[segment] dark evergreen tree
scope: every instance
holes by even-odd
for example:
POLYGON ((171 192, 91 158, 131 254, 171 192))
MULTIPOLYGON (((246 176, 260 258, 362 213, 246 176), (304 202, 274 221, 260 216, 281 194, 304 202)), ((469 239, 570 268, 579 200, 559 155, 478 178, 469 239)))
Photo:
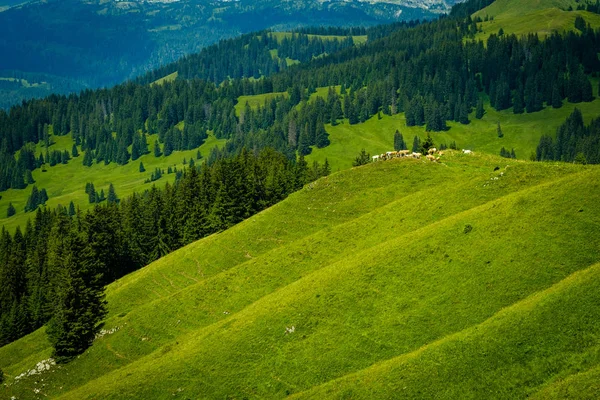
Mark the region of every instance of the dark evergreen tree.
POLYGON ((78 153, 77 145, 74 143, 72 147, 71 154, 72 157, 74 158, 79 156, 79 151, 78 153))
POLYGON ((113 184, 111 183, 109 186, 108 195, 107 199, 108 203, 118 203, 119 200, 116 194, 113 184))
POLYGON ((9 218, 14 215, 16 214, 16 210, 12 203, 9 203, 7 211, 7 218, 9 218))
POLYGON ((76 212, 75 206, 73 201, 70 201, 68 210, 68 214, 69 216, 73 216, 77 213, 76 212))
POLYGON ((413 143, 411 151, 414 153, 418 152, 421 146, 421 142, 419 137, 417 136, 415 136, 413 140, 413 143))
POLYGON ((500 123, 499 121, 497 124, 497 134, 498 138, 503 138, 504 136, 500 123))
POLYGON ((560 93, 560 91, 557 85, 553 85, 552 98, 552 107, 556 109, 561 108, 563 104, 562 97, 560 93))
POLYGON ((160 157, 162 154, 158 141, 155 141, 154 144, 154 156, 156 157, 160 157))
POLYGON ((394 135, 394 150, 397 151, 401 150, 405 150, 408 148, 407 147, 402 134, 397 130, 396 131, 394 135))
POLYGON ((475 116, 477 119, 481 119, 483 116, 485 111, 484 110, 483 101, 481 97, 479 97, 477 101, 476 112, 475 116))
POLYGON ((362 149, 358 156, 355 159, 352 164, 354 167, 361 166, 367 164, 371 162, 371 158, 370 154, 365 151, 365 149, 362 149))
POLYGON ((82 233, 77 231, 70 223, 67 216, 59 215, 60 220, 52 232, 49 247, 48 267, 52 277, 53 307, 52 318, 48 324, 47 333, 49 340, 53 347, 53 355, 57 362, 66 362, 86 350, 92 343, 95 336, 100 329, 100 323, 106 315, 106 305, 101 277, 102 266, 82 233))
POLYGON ((140 162, 139 167, 139 172, 141 173, 146 171, 145 166, 144 168, 143 162, 140 162))

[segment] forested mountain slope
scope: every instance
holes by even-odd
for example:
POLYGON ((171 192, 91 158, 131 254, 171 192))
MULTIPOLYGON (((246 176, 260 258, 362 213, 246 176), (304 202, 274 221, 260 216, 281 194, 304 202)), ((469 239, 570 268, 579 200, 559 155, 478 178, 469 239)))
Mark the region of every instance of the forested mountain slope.
POLYGON ((42 330, 0 349, 0 366, 9 376, 3 393, 20 398, 53 397, 67 398, 278 397, 293 394, 317 397, 385 397, 406 389, 408 396, 518 397, 569 384, 575 392, 587 388, 576 384, 578 374, 599 367, 595 351, 598 335, 597 301, 598 263, 600 259, 598 168, 506 160, 492 156, 448 152, 439 164, 418 160, 394 160, 348 170, 317 181, 277 205, 227 231, 196 242, 108 286, 109 315, 103 336, 81 357, 33 376, 12 379, 51 355, 42 330), (486 385, 472 376, 481 373, 486 385))
POLYGON ((323 2, 312 0, 286 2, 267 0, 253 1, 188 0, 171 2, 63 0, 32 2, 0 12, 0 65, 1 77, 10 77, 14 74, 34 73, 43 74, 45 85, 34 91, 23 85, 10 90, 0 87, 0 95, 9 96, 13 103, 3 102, 0 106, 5 107, 20 102, 19 95, 23 98, 40 97, 53 93, 66 93, 78 91, 82 87, 110 86, 132 78, 224 39, 245 33, 270 28, 282 30, 308 26, 369 26, 389 22, 432 18, 450 9, 445 1, 382 2, 336 1, 323 2))

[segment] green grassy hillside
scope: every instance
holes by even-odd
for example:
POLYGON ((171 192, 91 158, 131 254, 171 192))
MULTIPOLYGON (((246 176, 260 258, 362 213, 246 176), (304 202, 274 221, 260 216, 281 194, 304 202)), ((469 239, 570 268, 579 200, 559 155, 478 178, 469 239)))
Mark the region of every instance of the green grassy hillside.
POLYGON ((472 156, 450 151, 439 164, 415 160, 395 160, 342 171, 309 185, 286 200, 225 232, 200 240, 108 286, 109 313, 104 329, 116 331, 98 339, 86 353, 65 366, 15 381, 15 377, 51 355, 41 330, 0 349, 0 366, 8 376, 2 395, 21 399, 48 396, 54 398, 279 398, 289 395, 355 398, 390 397, 405 389, 408 397, 490 397, 560 394, 563 390, 592 390, 599 365, 597 346, 600 330, 597 305, 600 252, 600 169, 595 167, 507 160, 477 152, 472 156))
MULTIPOLYGON (((126 165, 95 163, 90 167, 83 167, 83 155, 72 159, 66 164, 58 164, 52 167, 46 167, 45 172, 41 169, 33 170, 33 177, 38 188, 45 188, 50 196, 46 206, 53 208, 60 204, 67 207, 71 200, 84 211, 92 207, 85 192, 85 185, 89 182, 93 183, 97 191, 103 189, 106 194, 109 186, 112 182, 119 197, 124 197, 131 194, 135 191, 140 192, 150 188, 155 184, 161 186, 168 182, 173 182, 176 174, 164 175, 160 180, 150 183, 145 183, 156 168, 166 169, 170 166, 184 169, 183 160, 195 159, 198 148, 193 150, 173 152, 169 157, 162 156, 157 158, 152 154, 144 155, 135 161, 131 161, 126 165), (140 173, 138 168, 141 161, 144 165, 146 172, 140 173)), ((32 184, 24 189, 10 189, 1 193, 0 206, 0 224, 12 232, 18 225, 24 229, 27 219, 34 217, 35 213, 25 213, 24 208, 32 189, 32 184), (17 211, 16 215, 6 219, 8 205, 12 202, 17 211)), ((70 135, 63 136, 52 136, 53 143, 49 150, 66 150, 71 152, 73 141, 70 135)), ((199 149, 203 157, 207 157, 214 146, 223 146, 225 141, 217 139, 212 134, 199 149)), ((158 135, 148 135, 149 149, 151 150, 158 135)), ((37 147, 36 154, 46 152, 41 142, 37 147)))
POLYGON ((476 36, 476 40, 486 40, 492 33, 497 34, 501 28, 506 34, 525 35, 531 33, 536 33, 543 38, 554 32, 562 32, 573 30, 576 17, 580 16, 594 28, 600 27, 600 15, 584 11, 577 11, 576 9, 580 2, 569 0, 496 0, 489 6, 475 13, 473 17, 479 17, 484 20, 493 17, 493 19, 479 23, 482 32, 476 36), (566 11, 571 7, 572 11, 566 11))
MULTIPOLYGON (((544 134, 554 135, 559 127, 577 106, 582 112, 588 124, 591 119, 600 117, 600 98, 590 103, 571 104, 566 103, 559 109, 546 108, 540 112, 515 115, 511 109, 498 112, 486 104, 486 113, 480 121, 476 119, 473 112, 470 116, 471 123, 467 125, 448 121, 449 130, 444 132, 430 132, 436 146, 442 143, 450 144, 454 140, 459 148, 467 148, 492 154, 499 154, 501 148, 514 149, 519 159, 529 159, 530 154, 536 150, 540 137, 544 134), (504 138, 498 138, 496 130, 499 121, 504 134, 504 138)), ((352 163, 362 147, 373 156, 393 149, 393 137, 396 130, 401 132, 409 148, 412 144, 414 136, 424 138, 428 135, 424 127, 407 127, 404 112, 390 117, 383 114, 381 120, 376 116, 362 124, 350 125, 346 120, 336 126, 326 125, 326 129, 330 136, 331 145, 322 149, 314 148, 306 160, 323 162, 327 158, 334 171, 351 167, 352 163)), ((595 91, 597 90, 597 80, 593 80, 595 91)))

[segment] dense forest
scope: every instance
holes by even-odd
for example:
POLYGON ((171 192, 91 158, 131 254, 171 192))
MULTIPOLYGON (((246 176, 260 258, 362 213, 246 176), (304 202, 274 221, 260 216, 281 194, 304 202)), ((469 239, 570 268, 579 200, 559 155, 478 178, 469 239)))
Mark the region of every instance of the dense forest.
MULTIPOLYGON (((600 33, 586 27, 582 32, 555 34, 542 41, 535 35, 519 38, 513 35, 491 36, 486 46, 481 42, 462 40, 475 34, 478 26, 470 19, 445 18, 438 21, 419 24, 398 24, 390 35, 361 46, 353 46, 258 80, 246 78, 230 80, 220 85, 200 79, 180 79, 160 85, 125 84, 109 89, 84 92, 80 95, 56 96, 28 102, 0 114, 0 189, 23 187, 21 175, 50 162, 48 154, 36 155, 37 163, 30 157, 17 157, 18 151, 45 139, 47 126, 52 126, 55 135, 71 134, 83 153, 85 163, 99 162, 123 164, 148 151, 144 146, 146 134, 157 133, 166 152, 193 148, 201 143, 210 129, 220 138, 228 138, 237 149, 271 146, 287 154, 299 150, 305 155, 311 150, 307 146, 327 146, 327 140, 317 140, 324 132, 323 124, 345 117, 351 124, 362 122, 380 112, 387 114, 406 112, 407 125, 423 125, 430 131, 446 130, 449 119, 469 124, 469 112, 480 107, 481 92, 488 95, 492 106, 498 110, 513 108, 513 113, 536 112, 545 107, 560 107, 565 100, 574 103, 594 100, 589 75, 600 71, 600 62, 596 55, 600 49, 600 33), (234 107, 239 95, 288 92, 289 96, 282 96, 265 104, 255 113, 248 110, 237 116, 234 107), (321 99, 328 107, 305 101, 315 88, 342 85, 342 96, 332 93, 335 98, 321 99), (135 142, 135 151, 128 151, 135 142), (177 125, 184 121, 184 129, 177 125)), ((189 69, 201 71, 215 68, 211 57, 185 60, 189 69)), ((293 41, 299 47, 309 38, 299 35, 293 41)), ((262 34, 246 40, 258 44, 262 34)))
POLYGON ((568 117, 564 124, 559 127, 554 138, 549 135, 542 136, 536 150, 535 159, 539 161, 554 161, 574 162, 584 164, 588 163, 593 164, 600 164, 600 118, 593 119, 589 125, 585 126, 581 112, 576 108, 573 113, 568 117))
MULTIPOLYGON (((363 122, 375 115, 405 113, 408 126, 424 126, 427 131, 444 131, 449 120, 468 125, 472 110, 479 119, 485 113, 483 97, 497 110, 511 109, 515 113, 535 113, 546 107, 561 107, 564 101, 575 103, 594 100, 590 75, 600 73, 600 32, 585 26, 575 32, 551 35, 543 41, 538 36, 491 35, 486 45, 473 39, 478 30, 476 22, 464 14, 490 2, 472 0, 456 8, 452 15, 433 22, 397 24, 373 29, 337 32, 346 34, 342 40, 331 40, 310 36, 308 29, 279 39, 272 32, 261 32, 219 44, 139 80, 104 89, 29 101, 0 113, 0 190, 28 187, 32 170, 61 163, 82 162, 82 168, 97 163, 126 164, 147 153, 159 156, 181 150, 195 149, 203 143, 209 131, 228 140, 223 151, 215 150, 205 166, 187 168, 175 184, 100 206, 85 214, 69 209, 38 208, 40 197, 29 207, 36 212, 34 220, 13 235, 3 231, 0 243, 0 281, 7 282, 0 290, 0 344, 7 343, 46 323, 58 308, 47 301, 54 287, 50 258, 56 224, 69 226, 62 231, 74 238, 61 246, 77 245, 100 260, 101 285, 107 283, 189 242, 226 228, 279 201, 305 183, 328 173, 328 165, 307 167, 302 157, 310 153, 312 146, 323 147, 330 145, 325 123, 334 125, 344 118, 351 124, 363 122), (75 142, 72 152, 50 152, 51 137, 70 134, 75 142), (272 93, 258 108, 245 104, 236 112, 238 96, 272 93), (276 61, 270 51, 277 50, 279 57, 306 61, 293 67, 276 61), (177 71, 179 76, 172 82, 149 84, 159 76, 177 71), (369 42, 356 47, 350 34, 367 33, 369 42), (318 87, 330 87, 326 97, 311 96, 318 87), (154 149, 148 149, 148 134, 159 135, 154 149), (36 143, 45 151, 36 153, 36 143)), ((545 137, 537 158, 571 161, 581 152, 589 164, 598 162, 597 121, 584 128, 581 117, 574 114, 554 142, 545 137)), ((95 195, 91 202, 103 201, 95 195)), ((504 156, 515 155, 505 149, 504 156)))
MULTIPOLYGON (((156 188, 118 200, 115 193, 109 190, 107 202, 85 213, 77 211, 72 205, 55 209, 38 208, 34 217, 22 231, 19 227, 13 235, 3 228, 0 234, 0 295, 0 347, 64 315, 68 307, 56 293, 72 290, 64 287, 65 281, 77 283, 76 276, 82 268, 74 267, 71 276, 64 277, 65 272, 61 267, 67 259, 75 259, 79 266, 94 260, 94 276, 88 279, 101 287, 187 244, 213 233, 221 231, 280 201, 305 184, 329 173, 329 166, 315 163, 309 167, 302 157, 296 163, 270 148, 257 153, 244 151, 233 157, 221 154, 211 163, 188 167, 174 185, 168 185, 163 189, 156 188), (86 254, 86 260, 80 260, 80 252, 86 254)), ((66 357, 72 355, 66 350, 61 354, 66 357)))

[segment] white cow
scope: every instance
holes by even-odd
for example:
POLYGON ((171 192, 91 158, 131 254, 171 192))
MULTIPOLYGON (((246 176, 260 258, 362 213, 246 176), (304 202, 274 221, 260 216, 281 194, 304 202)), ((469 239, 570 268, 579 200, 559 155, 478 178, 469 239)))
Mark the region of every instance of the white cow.
POLYGON ((461 151, 465 154, 472 154, 472 151, 467 149, 464 149, 461 151))
POLYGON ((372 157, 373 162, 379 161, 380 157, 379 155, 376 155, 372 157))

